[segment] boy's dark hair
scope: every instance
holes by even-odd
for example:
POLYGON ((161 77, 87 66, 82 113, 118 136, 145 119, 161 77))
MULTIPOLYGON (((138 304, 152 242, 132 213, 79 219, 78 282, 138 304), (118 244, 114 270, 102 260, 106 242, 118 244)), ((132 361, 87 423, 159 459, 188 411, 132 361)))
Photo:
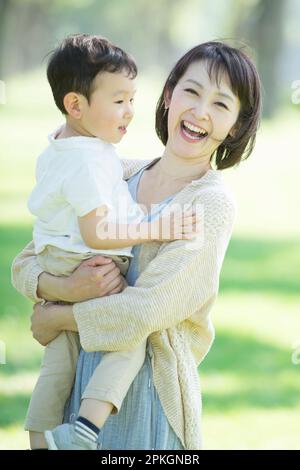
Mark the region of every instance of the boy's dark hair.
POLYGON ((86 96, 88 103, 93 89, 92 83, 99 72, 107 72, 116 73, 125 71, 130 78, 135 78, 137 74, 137 67, 132 57, 131 57, 120 48, 114 45, 106 39, 98 35, 78 34, 67 36, 59 47, 52 52, 47 69, 47 77, 52 90, 53 96, 56 104, 62 113, 67 114, 63 102, 65 95, 70 92, 76 92, 86 96))
POLYGON ((240 50, 229 46, 222 42, 213 41, 198 45, 186 53, 175 65, 167 79, 157 105, 156 112, 156 133, 165 146, 168 139, 168 112, 165 108, 165 99, 167 95, 171 96, 176 85, 192 63, 202 61, 206 63, 210 79, 213 75, 218 85, 223 72, 228 75, 233 92, 240 99, 240 112, 235 127, 235 132, 233 137, 228 136, 216 150, 211 158, 215 157, 216 169, 226 169, 249 157, 254 147, 261 111, 261 86, 259 77, 255 66, 249 57, 240 50))

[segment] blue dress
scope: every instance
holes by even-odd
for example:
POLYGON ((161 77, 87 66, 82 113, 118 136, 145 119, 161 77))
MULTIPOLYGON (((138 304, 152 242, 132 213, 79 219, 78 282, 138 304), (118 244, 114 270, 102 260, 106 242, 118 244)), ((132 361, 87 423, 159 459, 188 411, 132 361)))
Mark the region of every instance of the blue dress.
MULTIPOLYGON (((150 343, 148 341, 145 360, 143 365, 132 384, 125 398, 118 414, 110 416, 100 431, 98 442, 99 449, 108 450, 184 450, 181 442, 169 424, 163 410, 156 390, 153 383, 151 360, 152 354, 150 343)), ((78 361, 75 381, 70 399, 66 406, 64 422, 72 422, 76 419, 80 404, 81 397, 95 369, 100 362, 104 353, 100 352, 87 353, 81 350, 78 361)), ((133 256, 126 278, 129 285, 134 285, 137 278, 137 261, 141 246, 136 244, 133 248, 133 256)), ((134 200, 136 200, 138 186, 144 167, 138 173, 132 176, 128 182, 129 189, 134 200)), ((169 196, 157 206, 156 210, 146 215, 145 220, 153 220, 158 217, 163 208, 169 203, 173 196, 169 196)))

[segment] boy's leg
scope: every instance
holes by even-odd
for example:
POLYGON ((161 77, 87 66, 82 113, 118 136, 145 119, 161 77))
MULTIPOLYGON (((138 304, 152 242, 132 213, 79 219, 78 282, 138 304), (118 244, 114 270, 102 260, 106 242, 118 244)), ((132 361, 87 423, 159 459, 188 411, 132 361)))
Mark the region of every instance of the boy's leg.
MULTIPOLYGON (((136 350, 132 351, 107 353, 102 359, 100 365, 96 368, 83 396, 79 412, 79 417, 83 418, 89 422, 93 430, 98 431, 104 424, 112 412, 116 413, 120 408, 122 402, 133 380, 144 362, 146 343, 139 346, 136 350), (122 380, 118 377, 120 373, 118 363, 120 358, 120 368, 124 364, 128 374, 125 380, 122 380), (109 385, 110 379, 110 373, 114 376, 113 382, 118 384, 117 390, 113 384, 109 385), (101 386, 104 380, 106 385, 101 386), (119 387, 119 382, 123 383, 119 387)), ((129 259, 125 256, 113 256, 108 256, 114 261, 119 268, 122 275, 127 273, 129 266, 129 259)))
POLYGON ((118 411, 127 392, 131 384, 144 362, 146 346, 146 341, 132 351, 112 352, 104 355, 99 365, 95 370, 91 379, 84 393, 78 417, 75 422, 74 426, 67 424, 58 427, 51 431, 46 431, 46 438, 50 449, 77 449, 86 450, 90 449, 95 450, 100 429, 103 426, 113 410, 118 411))
POLYGON ((38 448, 43 447, 42 443, 44 443, 43 432, 62 423, 65 404, 70 395, 74 379, 80 345, 78 333, 70 332, 62 332, 60 335, 47 345, 42 363, 41 372, 31 398, 25 422, 25 429, 30 430, 30 436, 31 448, 38 448))
POLYGON ((45 434, 41 432, 29 431, 29 436, 30 448, 31 450, 42 449, 47 449, 47 444, 44 435, 45 434))
POLYGON ((97 368, 95 370, 88 384, 82 397, 82 402, 79 412, 79 416, 86 418, 97 427, 101 428, 111 413, 117 413, 119 410, 131 384, 144 363, 146 347, 146 340, 133 350, 127 351, 110 352, 105 354, 97 368))
MULTIPOLYGON (((44 436, 44 431, 54 427, 62 423, 64 408, 66 400, 69 396, 74 379, 79 349, 80 349, 79 337, 76 333, 70 332, 64 332, 47 346, 42 364, 41 377, 39 378, 32 396, 25 423, 25 429, 29 430, 29 435, 31 448, 42 448, 46 443, 44 436), (65 366, 65 372, 69 370, 68 377, 62 381, 63 375, 60 370, 61 366, 65 366), (67 348, 62 345, 66 340, 67 348), (54 369, 58 372, 57 377, 54 369), (67 383, 72 385, 67 387, 67 383), (44 406, 47 402, 49 406, 44 406), (50 396, 49 390, 52 391, 50 396)), ((43 270, 54 275, 62 275, 67 276, 71 274, 85 257, 81 254, 67 252, 51 245, 47 245, 41 253, 37 255, 37 261, 43 270)))
MULTIPOLYGON (((104 423, 114 408, 118 410, 123 399, 117 394, 118 398, 111 403, 109 400, 102 400, 98 398, 99 392, 98 389, 95 393, 96 398, 92 396, 83 401, 78 417, 75 424, 75 435, 73 430, 66 427, 70 425, 59 426, 51 432, 47 430, 47 442, 56 445, 56 440, 64 445, 57 448, 74 448, 74 442, 76 441, 75 447, 78 444, 78 438, 87 437, 93 445, 96 440, 99 429, 104 423)), ((52 263, 50 267, 47 271, 56 274, 56 269, 63 270, 67 275, 74 270, 79 261, 78 257, 83 255, 75 254, 66 258, 66 253, 53 247, 49 247, 42 260, 44 264, 52 263), (70 265, 66 263, 67 258, 70 265)), ((129 266, 129 258, 121 256, 110 256, 115 262, 120 269, 121 274, 125 275, 129 266)), ((145 346, 142 355, 142 362, 137 368, 128 386, 125 385, 125 389, 121 396, 125 396, 132 381, 143 363, 145 354, 145 346)), ((33 441, 40 447, 38 442, 41 436, 36 435, 36 433, 32 433, 33 441)), ((103 396, 109 395, 107 388, 103 396)), ((45 430, 55 427, 53 426, 47 426, 45 430)), ((93 254, 89 253, 85 257, 88 258, 93 254)), ((73 378, 74 379, 76 365, 75 363, 73 378)), ((128 362, 128 358, 126 355, 126 362, 128 362)), ((78 340, 78 350, 80 348, 78 340)), ((108 360, 108 370, 110 366, 108 360)), ((79 443, 81 449, 82 442, 79 443)), ((94 390, 91 390, 92 395, 94 390)), ((61 420, 60 422, 56 424, 61 424, 61 420)), ((104 374, 106 373, 104 368, 104 374)), ((69 397, 70 391, 67 397, 69 397)))

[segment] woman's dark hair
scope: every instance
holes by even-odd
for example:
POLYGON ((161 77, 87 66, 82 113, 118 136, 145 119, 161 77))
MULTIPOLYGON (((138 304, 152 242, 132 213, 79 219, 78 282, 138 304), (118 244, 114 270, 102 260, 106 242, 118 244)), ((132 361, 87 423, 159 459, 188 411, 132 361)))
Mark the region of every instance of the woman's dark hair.
POLYGON ((130 78, 135 78, 137 74, 137 67, 132 57, 131 57, 120 48, 114 45, 101 36, 84 34, 77 34, 66 37, 59 47, 52 52, 47 69, 47 77, 52 90, 53 96, 56 104, 62 113, 67 114, 63 102, 65 95, 71 91, 79 93, 85 96, 89 102, 93 87, 93 81, 97 74, 101 72, 107 72, 116 73, 125 71, 130 78))
POLYGON ((235 132, 233 137, 228 135, 216 150, 211 158, 215 157, 215 162, 217 169, 226 169, 249 157, 255 145, 256 133, 259 125, 261 110, 261 83, 255 66, 251 59, 241 50, 231 47, 222 42, 213 41, 198 45, 186 53, 176 64, 167 79, 157 105, 156 112, 156 133, 165 146, 168 139, 168 112, 165 108, 165 96, 171 96, 176 85, 192 63, 202 61, 206 63, 209 76, 214 76, 218 86, 223 73, 228 75, 233 93, 240 99, 240 111, 235 126, 235 132))

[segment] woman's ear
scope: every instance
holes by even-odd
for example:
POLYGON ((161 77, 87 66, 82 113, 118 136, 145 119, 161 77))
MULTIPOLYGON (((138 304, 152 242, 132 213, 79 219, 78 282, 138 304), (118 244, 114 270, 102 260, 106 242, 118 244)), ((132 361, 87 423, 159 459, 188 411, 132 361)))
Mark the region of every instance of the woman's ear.
POLYGON ((171 100, 171 96, 172 96, 169 90, 166 90, 164 95, 164 99, 165 109, 166 110, 169 108, 171 100))
POLYGON ((238 131, 240 126, 237 123, 235 124, 234 125, 229 132, 228 136, 232 138, 234 138, 236 135, 238 131))
POLYGON ((64 96, 63 103, 67 113, 69 115, 75 119, 80 119, 82 114, 81 109, 81 98, 78 94, 73 92, 69 92, 64 96))

